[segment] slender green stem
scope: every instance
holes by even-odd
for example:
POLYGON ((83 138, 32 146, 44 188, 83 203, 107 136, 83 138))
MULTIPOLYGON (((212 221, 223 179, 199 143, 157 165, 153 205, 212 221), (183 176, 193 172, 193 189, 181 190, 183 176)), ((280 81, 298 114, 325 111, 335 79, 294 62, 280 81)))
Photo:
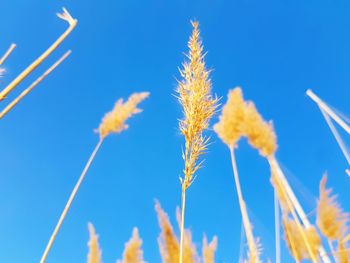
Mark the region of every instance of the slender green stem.
POLYGON ((102 144, 104 138, 100 138, 100 139, 91 155, 82 172, 70 196, 61 215, 55 228, 51 236, 47 245, 40 261, 40 263, 44 263, 52 246, 54 241, 61 226, 67 214, 76 195, 80 187, 80 186, 84 179, 89 168, 99 149, 102 144))
POLYGON ((186 195, 186 187, 183 183, 182 190, 182 200, 181 217, 181 221, 180 238, 180 249, 179 262, 182 263, 183 261, 184 242, 184 227, 185 213, 186 195))

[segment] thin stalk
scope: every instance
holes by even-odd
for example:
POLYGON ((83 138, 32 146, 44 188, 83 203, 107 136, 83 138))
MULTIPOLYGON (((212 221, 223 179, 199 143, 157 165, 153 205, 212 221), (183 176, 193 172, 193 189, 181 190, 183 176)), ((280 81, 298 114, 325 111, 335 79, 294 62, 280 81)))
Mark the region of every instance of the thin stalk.
POLYGON ((346 122, 341 119, 333 110, 314 93, 313 94, 312 90, 308 89, 306 92, 307 95, 322 109, 333 119, 349 134, 350 134, 350 126, 346 124, 346 122))
POLYGON ((278 185, 277 187, 281 189, 287 204, 289 210, 292 215, 295 222, 301 235, 308 252, 311 258, 311 259, 314 263, 318 263, 317 258, 314 254, 311 248, 311 245, 305 233, 297 215, 291 201, 286 192, 285 188, 282 183, 280 179, 281 178, 276 177, 276 182, 278 185))
POLYGON ((80 187, 80 186, 84 179, 90 166, 96 155, 103 141, 103 138, 100 138, 92 153, 81 174, 69 198, 65 206, 64 210, 63 210, 56 226, 51 236, 47 245, 40 261, 40 263, 44 263, 45 262, 49 252, 54 242, 58 232, 61 227, 64 220, 67 214, 76 195, 80 187))
POLYGON ((277 193, 275 189, 274 194, 274 204, 275 222, 275 237, 276 255, 276 263, 280 263, 280 214, 278 200, 277 193))
POLYGON ((60 64, 71 54, 71 51, 69 50, 57 61, 48 69, 38 78, 26 89, 15 99, 5 107, 5 109, 0 112, 0 119, 2 119, 7 113, 11 111, 12 108, 16 106, 19 102, 20 101, 28 94, 42 81, 60 64))
MULTIPOLYGON (((275 171, 281 182, 287 195, 292 203, 304 226, 307 228, 311 227, 311 225, 306 215, 294 193, 287 180, 285 177, 283 172, 274 156, 270 158, 268 158, 269 163, 271 167, 275 171)), ((321 258, 324 263, 331 263, 331 262, 325 251, 325 250, 322 245, 319 248, 319 254, 321 258)))
POLYGON ((16 47, 16 44, 13 43, 13 45, 12 43, 6 52, 0 59, 0 66, 2 65, 12 52, 16 47))
POLYGON ((339 262, 338 261, 336 257, 336 253, 332 242, 330 239, 327 239, 328 244, 330 248, 332 256, 333 257, 335 262, 339 262))
POLYGON ((4 89, 0 92, 0 101, 6 98, 7 95, 14 89, 18 86, 20 82, 24 79, 42 63, 60 44, 64 41, 77 25, 77 20, 72 17, 71 16, 66 9, 63 8, 63 13, 61 14, 57 14, 59 18, 63 19, 69 23, 69 27, 66 30, 48 49, 33 62, 23 71, 4 89))
POLYGON ((234 146, 230 147, 230 153, 233 172, 238 198, 241 212, 243 224, 245 231, 248 245, 250 253, 254 253, 258 251, 257 250, 253 235, 249 218, 246 208, 241 189, 238 172, 237 166, 234 153, 234 148, 232 147, 234 146))
POLYGON ((184 226, 185 214, 186 196, 186 187, 183 183, 182 190, 182 196, 181 221, 180 238, 180 251, 179 262, 182 263, 183 261, 184 242, 184 226))
POLYGON ((341 150, 349 165, 350 165, 350 155, 346 146, 340 135, 333 124, 328 114, 321 108, 320 107, 321 112, 327 123, 338 144, 341 150))

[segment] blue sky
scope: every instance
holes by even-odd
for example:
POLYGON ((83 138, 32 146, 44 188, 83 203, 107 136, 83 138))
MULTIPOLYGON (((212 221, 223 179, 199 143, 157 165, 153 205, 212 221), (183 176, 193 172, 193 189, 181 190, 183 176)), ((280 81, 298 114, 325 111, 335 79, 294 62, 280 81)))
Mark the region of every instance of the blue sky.
MULTIPOLYGON (((69 48, 73 50, 71 57, 5 118, 0 121, 0 262, 38 262, 53 228, 71 190, 98 139, 94 131, 105 112, 110 110, 116 99, 137 91, 151 91, 151 97, 141 105, 145 112, 129 121, 130 127, 125 133, 107 138, 96 158, 60 232, 47 262, 54 263, 86 262, 88 236, 87 223, 92 222, 100 236, 104 263, 112 262, 121 257, 124 244, 129 238, 133 227, 137 226, 143 239, 145 259, 149 262, 161 262, 156 239, 159 233, 153 200, 158 199, 174 220, 176 206, 180 204, 180 187, 178 178, 182 171, 181 148, 183 140, 179 133, 177 120, 182 116, 181 109, 173 95, 191 29, 190 20, 197 19, 200 24, 208 69, 212 69, 213 92, 225 100, 228 89, 242 85, 245 97, 254 101, 265 118, 273 120, 277 134, 279 147, 277 155, 306 211, 312 212, 318 191, 318 183, 324 171, 329 172, 329 183, 340 196, 340 202, 350 211, 348 190, 350 181, 344 172, 347 165, 318 109, 305 95, 306 89, 311 88, 326 101, 349 116, 350 52, 350 3, 344 0, 332 0, 289 1, 285 0, 183 1, 109 1, 22 1, 1 1, 0 49, 3 53, 13 41, 19 46, 5 64, 8 73, 0 82, 2 88, 54 41, 66 29, 66 24, 54 16, 64 5, 79 21, 78 26, 64 44, 0 106, 9 101, 69 48)), ((186 225, 192 229, 195 240, 199 246, 204 232, 210 237, 216 234, 219 238, 217 262, 237 262, 241 231, 241 221, 227 149, 211 130, 212 143, 206 157, 205 167, 199 171, 197 180, 188 191, 186 225)), ((236 153, 242 186, 256 234, 261 237, 265 256, 274 259, 273 194, 269 181, 268 163, 242 140, 236 153)), ((283 242, 282 262, 292 262, 283 242)))

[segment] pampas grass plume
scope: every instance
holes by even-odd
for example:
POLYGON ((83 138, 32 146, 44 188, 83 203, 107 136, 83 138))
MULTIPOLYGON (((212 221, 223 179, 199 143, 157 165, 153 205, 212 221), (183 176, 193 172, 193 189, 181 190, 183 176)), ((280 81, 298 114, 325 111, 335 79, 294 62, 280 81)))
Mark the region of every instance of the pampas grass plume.
POLYGON ((123 260, 121 261, 117 261, 117 263, 143 263, 145 262, 143 258, 143 252, 141 248, 142 244, 142 240, 140 239, 138 229, 135 227, 133 230, 132 236, 130 240, 125 244, 125 247, 123 255, 123 260))
POLYGON ((102 263, 102 259, 101 252, 98 241, 98 237, 95 231, 94 226, 90 223, 89 222, 88 226, 90 237, 88 244, 89 250, 88 258, 87 262, 90 263, 102 263))

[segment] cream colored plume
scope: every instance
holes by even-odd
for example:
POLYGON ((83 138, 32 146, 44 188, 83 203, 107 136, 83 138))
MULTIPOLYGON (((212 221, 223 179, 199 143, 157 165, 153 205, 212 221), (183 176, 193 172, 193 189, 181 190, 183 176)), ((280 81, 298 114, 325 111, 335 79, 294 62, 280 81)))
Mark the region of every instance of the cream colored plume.
POLYGON ((102 120, 98 129, 99 134, 101 139, 105 138, 105 137, 111 133, 119 133, 128 128, 128 125, 124 123, 133 115, 141 112, 141 110, 137 108, 138 104, 149 96, 149 92, 143 92, 139 93, 134 93, 130 96, 126 102, 123 102, 123 99, 119 99, 116 103, 112 111, 107 113, 102 120))
POLYGON ((139 236, 138 229, 134 227, 131 239, 125 244, 125 246, 123 256, 123 260, 121 261, 117 261, 117 263, 145 263, 145 262, 143 258, 143 252, 141 247, 142 245, 142 241, 139 236))
POLYGON ((98 241, 98 237, 92 224, 90 222, 88 225, 90 235, 90 239, 88 244, 89 250, 89 252, 87 262, 90 263, 102 263, 102 259, 101 252, 98 241))
POLYGON ((216 236, 215 235, 210 243, 208 243, 207 237, 204 235, 203 239, 202 250, 203 263, 215 263, 215 252, 216 254, 218 240, 216 236))

